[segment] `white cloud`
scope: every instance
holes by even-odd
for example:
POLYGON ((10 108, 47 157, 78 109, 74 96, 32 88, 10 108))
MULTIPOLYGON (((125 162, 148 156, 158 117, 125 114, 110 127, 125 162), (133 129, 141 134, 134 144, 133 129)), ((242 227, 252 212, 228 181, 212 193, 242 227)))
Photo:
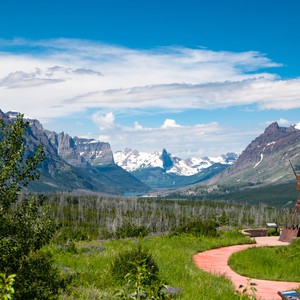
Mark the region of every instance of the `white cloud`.
POLYGON ((92 115, 92 119, 99 128, 99 129, 104 131, 105 130, 113 129, 115 125, 114 123, 115 119, 115 117, 113 113, 112 112, 106 113, 108 114, 103 115, 99 112, 97 112, 92 115))
POLYGON ((135 131, 139 131, 144 129, 142 125, 141 125, 136 121, 134 124, 134 129, 135 131))
POLYGON ((172 109, 187 109, 197 107, 207 109, 257 103, 261 109, 287 109, 299 107, 300 79, 290 80, 279 80, 277 75, 258 71, 262 69, 281 66, 258 52, 251 51, 239 53, 177 47, 156 48, 148 50, 137 50, 89 41, 61 39, 41 41, 18 40, 0 41, 4 49, 17 49, 18 52, 8 51, 0 53, 0 92, 3 110, 17 110, 27 113, 32 112, 31 107, 35 106, 35 117, 40 118, 60 117, 90 108, 123 111, 134 108, 141 109, 157 108, 172 109), (37 53, 31 51, 35 47, 41 50, 37 53))
POLYGON ((291 123, 289 121, 283 118, 281 118, 277 121, 279 125, 284 126, 288 125, 291 123))
POLYGON ((279 119, 271 121, 266 121, 264 122, 265 126, 269 126, 271 123, 276 122, 281 126, 288 126, 292 124, 292 122, 283 118, 279 118, 279 119))
POLYGON ((256 133, 252 131, 241 131, 230 128, 225 128, 214 122, 203 124, 198 124, 191 126, 179 126, 175 120, 167 119, 161 126, 155 127, 144 127, 135 121, 133 127, 117 126, 101 131, 101 135, 96 137, 100 140, 110 143, 114 152, 120 150, 130 147, 136 150, 143 151, 157 151, 165 148, 173 154, 183 158, 192 157, 202 157, 206 155, 219 155, 228 152, 228 143, 230 140, 230 151, 241 152, 248 143, 243 144, 247 139, 251 140, 256 133), (245 140, 241 143, 241 137, 245 140), (172 126, 165 126, 167 124, 172 126))
MULTIPOLYGON (((166 147, 177 153, 211 153, 220 154, 229 150, 237 151, 241 150, 241 139, 254 138, 256 133, 223 128, 217 123, 197 124, 193 126, 184 126, 169 118, 160 126, 145 127, 137 122, 131 127, 125 127, 115 123, 115 116, 121 114, 131 116, 148 112, 164 111, 166 116, 171 112, 198 109, 215 109, 236 106, 245 106, 262 110, 278 109, 283 110, 300 108, 300 78, 282 80, 274 73, 266 72, 266 68, 277 68, 281 66, 261 53, 250 51, 240 53, 178 47, 168 47, 139 50, 83 40, 58 39, 38 41, 18 40, 0 40, 1 49, 0 56, 0 96, 1 108, 4 112, 12 110, 19 111, 36 119, 51 121, 77 113, 96 111, 91 118, 100 130, 101 139, 111 142, 116 151, 130 145, 135 145, 141 151, 155 150, 166 147)), ((89 128, 86 132, 93 130, 89 128)))
POLYGON ((175 120, 171 119, 166 119, 164 123, 164 124, 160 127, 164 129, 171 128, 176 128, 181 127, 181 126, 177 124, 175 120))

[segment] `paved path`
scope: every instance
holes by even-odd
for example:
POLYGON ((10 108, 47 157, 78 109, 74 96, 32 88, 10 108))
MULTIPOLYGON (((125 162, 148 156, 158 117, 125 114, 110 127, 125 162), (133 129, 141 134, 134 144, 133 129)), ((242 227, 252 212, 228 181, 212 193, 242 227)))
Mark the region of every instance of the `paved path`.
MULTIPOLYGON (((254 239, 256 240, 257 244, 238 245, 216 249, 210 250, 196 254, 193 258, 195 263, 197 267, 207 272, 215 274, 224 275, 231 280, 234 284, 235 289, 238 290, 240 285, 247 286, 248 283, 247 278, 236 273, 228 266, 227 262, 232 253, 246 249, 250 247, 271 246, 283 246, 289 244, 287 243, 278 241, 278 237, 258 237, 254 239)), ((281 291, 291 290, 300 286, 300 282, 291 282, 271 281, 265 280, 251 279, 251 283, 252 282, 256 284, 255 288, 257 289, 256 296, 257 298, 263 300, 278 300, 282 298, 276 292, 281 291)))

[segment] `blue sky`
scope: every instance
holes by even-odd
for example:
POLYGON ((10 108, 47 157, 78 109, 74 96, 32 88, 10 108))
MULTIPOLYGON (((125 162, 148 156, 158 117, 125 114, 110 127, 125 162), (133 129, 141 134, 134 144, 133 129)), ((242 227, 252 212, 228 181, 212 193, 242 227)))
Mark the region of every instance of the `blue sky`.
POLYGON ((240 152, 274 120, 284 127, 300 122, 300 39, 300 2, 296 0, 282 1, 278 0, 184 1, 145 1, 141 0, 123 1, 78 0, 68 1, 28 1, 0 1, 0 108, 5 112, 13 110, 40 120, 46 129, 78 136, 96 138, 110 143, 114 152, 128 147, 142 151, 153 151, 165 148, 170 152, 181 157, 191 157, 214 156, 231 151, 240 152))

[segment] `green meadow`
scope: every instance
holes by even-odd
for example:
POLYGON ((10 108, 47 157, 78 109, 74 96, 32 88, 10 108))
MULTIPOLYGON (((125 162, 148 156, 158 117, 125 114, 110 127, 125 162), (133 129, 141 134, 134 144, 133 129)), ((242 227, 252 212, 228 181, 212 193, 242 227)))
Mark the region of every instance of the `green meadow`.
MULTIPOLYGON (((257 206, 249 206, 223 202, 215 202, 176 200, 164 200, 110 197, 101 195, 93 194, 60 193, 46 196, 46 204, 50 206, 51 217, 59 226, 57 233, 51 244, 42 250, 52 254, 54 263, 63 277, 67 278, 68 284, 66 289, 62 290, 59 299, 203 299, 247 299, 246 295, 234 291, 232 283, 223 276, 214 276, 196 268, 193 261, 193 254, 210 249, 252 242, 248 237, 243 236, 240 232, 240 228, 259 227, 264 226, 266 222, 271 220, 280 224, 286 218, 279 209, 261 205, 257 206), (118 281, 112 272, 114 263, 122 253, 132 253, 139 248, 144 249, 153 259, 158 269, 158 277, 164 288, 169 294, 153 297, 133 296, 133 292, 128 292, 131 283, 138 287, 145 288, 138 279, 126 281, 118 281)), ((136 267, 143 280, 148 276, 143 264, 136 267)), ((150 283, 151 288, 157 283, 150 283)))

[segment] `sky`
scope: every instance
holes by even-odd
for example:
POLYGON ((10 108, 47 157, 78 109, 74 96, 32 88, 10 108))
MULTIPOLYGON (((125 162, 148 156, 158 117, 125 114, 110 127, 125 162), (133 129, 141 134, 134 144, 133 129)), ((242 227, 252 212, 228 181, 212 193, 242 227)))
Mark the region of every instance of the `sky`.
POLYGON ((231 152, 239 153, 272 122, 277 121, 281 127, 300 123, 300 0, 205 0, 172 0, 106 0, 48 0, 42 1, 0 0, 0 108, 3 112, 16 111, 26 116, 40 120, 44 128, 58 133, 63 131, 69 135, 97 139, 104 142, 109 142, 114 152, 128 148, 141 151, 160 151, 164 148, 174 155, 182 158, 193 157, 215 156, 231 152))

